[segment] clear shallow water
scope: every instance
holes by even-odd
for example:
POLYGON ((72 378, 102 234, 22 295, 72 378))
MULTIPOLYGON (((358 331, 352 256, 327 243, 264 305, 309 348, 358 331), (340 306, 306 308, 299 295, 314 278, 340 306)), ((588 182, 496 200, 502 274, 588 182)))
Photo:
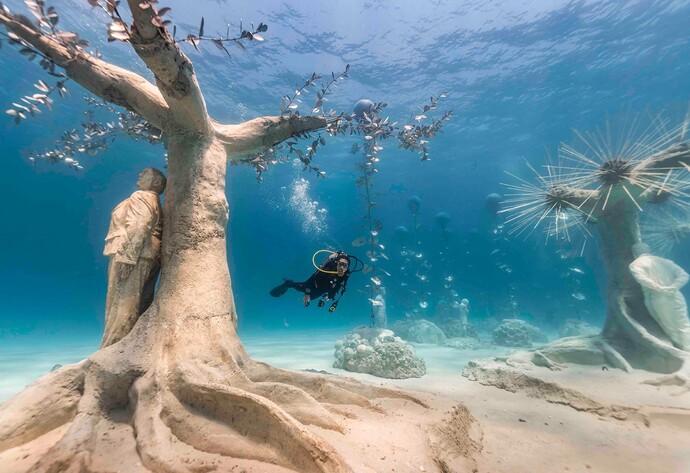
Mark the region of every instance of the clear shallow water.
MULTIPOLYGON (((397 320, 422 301, 431 315, 446 289, 471 300, 471 321, 519 316, 553 334, 567 317, 576 317, 599 326, 605 313, 600 294, 605 280, 594 241, 580 258, 562 260, 556 248, 537 236, 525 239, 491 235, 493 223, 484 208, 484 199, 490 192, 503 192, 504 171, 526 175, 523 157, 539 165, 548 149, 573 138, 572 128, 588 129, 623 111, 666 110, 672 118, 683 114, 690 97, 690 39, 686 21, 690 8, 684 1, 532 1, 528 2, 430 1, 316 3, 312 2, 188 2, 166 1, 181 32, 195 31, 200 15, 206 18, 208 30, 224 30, 225 22, 264 21, 269 24, 265 42, 228 57, 208 46, 202 55, 189 51, 213 118, 231 123, 279 111, 281 97, 315 71, 325 74, 351 64, 350 77, 332 98, 332 108, 347 110, 362 96, 387 102, 392 119, 404 119, 432 94, 448 92, 440 107, 455 109, 456 115, 431 145, 432 160, 426 163, 388 143, 385 147, 375 183, 382 226, 380 238, 392 259, 381 266, 392 275, 385 282, 390 291, 389 320, 397 320), (393 230, 414 224, 406 203, 415 194, 422 199, 418 218, 423 259, 428 261, 428 293, 413 301, 403 298, 402 284, 418 284, 417 271, 403 270, 402 245, 393 230), (448 212, 450 237, 446 244, 433 217, 439 212, 448 212), (444 287, 447 274, 454 276, 448 288, 444 287)), ((32 377, 53 367, 51 345, 96 347, 103 327, 107 261, 101 254, 111 209, 134 190, 134 182, 143 166, 164 166, 164 148, 121 139, 100 156, 83 158, 84 170, 77 173, 63 166, 29 165, 25 151, 48 146, 65 130, 79 126, 85 110, 81 90, 72 84, 70 97, 56 101, 55 109, 16 127, 7 116, 0 123, 3 140, 0 197, 3 213, 0 228, 0 346, 14 346, 17 340, 41 361, 32 377)), ((295 292, 275 301, 266 292, 283 277, 306 278, 312 271, 311 254, 324 246, 342 248, 363 258, 364 250, 350 244, 363 234, 361 192, 356 186, 352 140, 335 139, 316 157, 329 178, 317 181, 289 163, 270 170, 260 186, 250 168, 230 167, 227 193, 231 208, 229 259, 243 336, 248 337, 259 328, 292 332, 331 328, 339 334, 368 321, 367 276, 355 275, 337 313, 302 308, 295 292)), ((104 30, 105 19, 93 13, 84 1, 60 4, 61 24, 77 29, 105 54, 105 58, 151 77, 126 44, 106 44, 104 30)), ((7 107, 43 76, 37 65, 28 63, 9 47, 0 50, 0 98, 7 107)), ((687 243, 676 248, 672 258, 688 269, 690 250, 687 243)), ((24 368, 16 364, 7 371, 8 380, 24 368)), ((9 1, 12 10, 25 11, 21 1, 9 1)))

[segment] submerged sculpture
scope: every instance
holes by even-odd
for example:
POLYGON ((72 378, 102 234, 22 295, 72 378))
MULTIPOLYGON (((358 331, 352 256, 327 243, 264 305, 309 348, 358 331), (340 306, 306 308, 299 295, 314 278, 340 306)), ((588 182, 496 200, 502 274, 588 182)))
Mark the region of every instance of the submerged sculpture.
POLYGON ((100 347, 109 346, 119 341, 129 333, 139 317, 151 304, 153 300, 155 286, 160 270, 160 255, 162 231, 162 209, 159 197, 165 189, 166 179, 162 172, 153 168, 146 168, 139 176, 137 183, 138 190, 118 205, 112 212, 110 226, 106 239, 104 254, 110 258, 108 274, 108 289, 106 303, 105 330, 100 347))
POLYGON ((353 372, 366 373, 383 378, 398 379, 417 378, 426 374, 426 366, 424 361, 416 355, 414 348, 395 335, 393 331, 382 328, 376 328, 361 326, 354 329, 335 343, 334 363, 333 367, 353 372))
POLYGON ((462 299, 460 303, 456 306, 456 302, 453 303, 452 306, 454 310, 457 310, 458 315, 463 328, 466 328, 468 324, 469 312, 469 303, 468 299, 462 299))
POLYGON ((536 352, 534 360, 550 367, 559 362, 594 364, 606 363, 626 371, 636 368, 671 375, 651 382, 657 384, 690 384, 690 354, 668 343, 668 337, 648 309, 642 288, 632 275, 628 266, 634 261, 633 246, 641 242, 639 215, 645 205, 655 205, 670 199, 688 199, 682 188, 690 168, 690 146, 685 137, 688 123, 684 122, 668 132, 663 126, 628 130, 620 135, 627 138, 619 143, 607 139, 609 128, 578 136, 582 142, 580 148, 564 144, 559 149, 559 160, 573 162, 577 165, 548 165, 545 174, 537 174, 538 185, 532 185, 525 181, 507 187, 512 190, 506 211, 513 215, 506 221, 513 224, 512 233, 530 232, 539 224, 548 223, 547 236, 569 240, 572 233, 577 230, 590 234, 590 228, 596 228, 600 245, 601 256, 607 275, 606 301, 607 305, 606 321, 599 337, 570 338, 547 346, 536 352), (636 143, 631 140, 639 131, 640 135, 636 143))
POLYGON ((386 292, 385 288, 381 287, 378 289, 378 293, 375 298, 376 304, 372 304, 373 324, 374 328, 378 328, 387 329, 387 319, 386 302, 385 298, 386 292))
POLYGON ((668 259, 651 255, 649 246, 641 242, 633 246, 633 253, 636 258, 630 265, 630 270, 635 280, 641 285, 644 296, 645 304, 649 312, 675 347, 685 351, 690 351, 690 323, 686 301, 680 290, 688 281, 688 273, 672 261, 668 259))
MULTIPOLYGON (((340 472, 366 471, 361 458, 349 455, 348 437, 330 432, 347 432, 344 422, 353 422, 338 405, 357 405, 357 419, 381 418, 382 409, 371 400, 387 397, 410 402, 423 409, 423 401, 400 391, 312 373, 285 371, 251 359, 236 333, 237 319, 228 266, 227 247, 228 204, 225 192, 227 161, 261 164, 266 150, 294 136, 301 137, 320 129, 340 134, 347 121, 323 114, 310 116, 287 112, 281 116, 261 117, 238 124, 222 124, 210 117, 193 65, 160 17, 170 9, 158 9, 154 1, 105 2, 93 0, 94 14, 109 16, 111 38, 126 41, 148 69, 155 82, 86 52, 76 33, 66 32, 56 27, 57 12, 31 1, 32 12, 41 19, 38 26, 24 16, 0 7, 0 22, 19 46, 41 58, 50 70, 59 71, 103 100, 121 106, 161 132, 168 153, 160 281, 154 300, 124 339, 91 355, 87 360, 52 371, 0 406, 0 454, 40 438, 44 449, 29 448, 23 462, 34 472, 63 471, 183 471, 340 472)), ((427 422, 403 412, 395 420, 414 435, 427 436, 427 422)), ((437 449, 434 460, 455 467, 462 459, 437 449)), ((255 32, 246 31, 237 41, 258 39, 267 28, 261 23, 255 32)), ((419 455, 429 455, 426 442, 420 442, 419 455)), ((187 36, 195 45, 204 35, 187 36)), ((427 135, 438 129, 438 124, 424 129, 427 135)))

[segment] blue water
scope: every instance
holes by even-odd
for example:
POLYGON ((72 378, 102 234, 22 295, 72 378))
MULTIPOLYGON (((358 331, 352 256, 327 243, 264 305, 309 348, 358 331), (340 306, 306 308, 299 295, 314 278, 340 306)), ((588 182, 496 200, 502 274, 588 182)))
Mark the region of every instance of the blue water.
MULTIPOLYGON (((395 320, 425 301, 428 315, 448 290, 470 300, 472 320, 518 316, 554 332, 566 318, 575 317, 600 326, 604 315, 602 291, 605 280, 595 239, 582 252, 545 243, 539 232, 526 239, 491 233, 500 223, 483 208, 488 193, 503 193, 508 172, 527 176, 523 157, 540 166, 547 152, 573 137, 572 129, 591 129, 624 110, 682 116, 690 99, 690 34, 687 28, 690 5, 684 1, 549 1, 501 2, 434 0, 319 2, 243 1, 189 2, 165 1, 181 34, 194 32, 203 14, 207 32, 224 32, 226 22, 267 22, 269 29, 262 44, 251 44, 245 53, 235 48, 230 59, 207 43, 201 55, 189 49, 211 115, 220 122, 235 123, 258 116, 279 113, 280 99, 314 72, 328 74, 350 64, 350 76, 331 98, 331 108, 348 111, 363 97, 388 103, 386 114, 403 121, 431 96, 446 91, 441 107, 456 113, 431 145, 431 161, 425 162, 387 141, 373 187, 380 205, 375 211, 383 226, 379 239, 391 260, 380 265, 392 275, 384 278, 389 293, 388 319, 395 320), (419 284, 413 272, 402 270, 401 244, 394 231, 399 225, 414 226, 407 200, 420 196, 418 251, 431 266, 423 294, 411 302, 400 283, 419 284), (442 210, 450 215, 448 244, 433 217, 442 210), (446 275, 454 276, 449 288, 443 288, 446 275)), ((97 345, 102 332, 107 270, 102 250, 111 210, 132 192, 142 167, 164 167, 164 148, 122 138, 96 157, 84 156, 82 172, 42 162, 33 167, 26 157, 27 149, 50 147, 63 131, 78 127, 86 109, 82 89, 70 82, 71 97, 56 100, 54 110, 15 126, 10 117, 0 118, 2 145, 0 252, 0 343, 40 344, 46 341, 97 345)), ((337 312, 302 307, 297 292, 275 300, 267 292, 284 277, 303 279, 312 273, 311 255, 320 248, 341 248, 364 259, 364 248, 353 248, 350 242, 365 234, 362 217, 365 209, 350 148, 356 139, 331 139, 315 159, 328 176, 322 181, 290 164, 275 166, 258 185, 251 167, 229 167, 227 194, 230 204, 229 261, 242 335, 265 329, 286 331, 322 328, 349 328, 369 321, 368 276, 355 274, 337 312)), ((60 6, 62 28, 77 30, 112 62, 152 77, 127 45, 106 43, 105 17, 82 1, 60 6)), ((6 109, 20 96, 34 91, 32 84, 46 75, 5 43, 0 53, 0 101, 6 109)), ((690 247, 687 242, 671 256, 688 270, 690 247)), ((26 11, 21 1, 4 2, 14 11, 26 11)))

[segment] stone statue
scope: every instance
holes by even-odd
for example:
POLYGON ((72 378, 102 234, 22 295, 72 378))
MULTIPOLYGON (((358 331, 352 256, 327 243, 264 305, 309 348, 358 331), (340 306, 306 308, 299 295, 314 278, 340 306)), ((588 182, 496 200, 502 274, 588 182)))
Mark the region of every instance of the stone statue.
POLYGON ((469 310, 469 303, 468 299, 462 299, 458 307, 458 311, 460 320, 462 324, 463 328, 467 329, 466 328, 468 324, 469 310))
POLYGON ((688 282, 689 276, 682 268, 670 260, 650 254, 649 246, 643 243, 637 243, 632 246, 633 255, 636 259, 629 265, 633 278, 641 285, 644 296, 644 302, 650 314, 656 321, 675 347, 685 351, 690 351, 690 323, 686 301, 680 290, 688 282))
POLYGON ((165 189, 166 179, 162 172, 153 168, 146 168, 140 174, 137 183, 138 190, 116 207, 112 212, 109 230, 105 240, 104 255, 110 258, 108 273, 108 288, 106 302, 105 328, 101 348, 117 343, 128 334, 140 316, 153 301, 154 290, 160 269, 160 253, 162 229, 162 209, 159 197, 165 189))
POLYGON ((387 329, 387 321, 386 302, 385 297, 386 293, 385 288, 381 287, 378 289, 378 293, 375 298, 375 302, 373 306, 373 311, 372 315, 373 319, 373 326, 377 328, 387 329))

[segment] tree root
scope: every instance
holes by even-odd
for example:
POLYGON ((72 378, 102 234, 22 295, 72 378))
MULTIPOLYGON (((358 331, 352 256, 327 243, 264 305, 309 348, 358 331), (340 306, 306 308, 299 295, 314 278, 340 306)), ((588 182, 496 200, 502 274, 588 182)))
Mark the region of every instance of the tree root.
POLYGON ((305 391, 318 401, 333 404, 350 404, 374 410, 380 410, 369 401, 379 398, 389 398, 406 400, 427 408, 429 406, 418 398, 402 391, 389 388, 385 388, 359 382, 350 378, 341 378, 333 376, 325 376, 307 372, 293 372, 273 367, 265 363, 252 360, 245 368, 245 373, 249 379, 256 383, 267 382, 275 382, 294 385, 305 391))
POLYGON ((304 427, 310 425, 344 434, 345 428, 341 417, 356 417, 347 406, 353 406, 380 413, 382 409, 371 401, 382 398, 394 398, 427 407, 424 402, 402 391, 358 383, 353 380, 278 369, 246 358, 233 369, 231 363, 209 365, 199 359, 182 362, 175 358, 143 357, 153 367, 145 369, 130 362, 121 347, 105 353, 101 351, 79 364, 65 367, 40 379, 21 394, 0 407, 0 452, 25 444, 65 424, 64 433, 30 469, 30 473, 85 472, 112 471, 113 460, 120 462, 117 471, 179 473, 221 471, 242 467, 248 472, 302 472, 307 473, 348 472, 352 469, 332 446, 304 427))
MULTIPOLYGON (((648 383, 658 385, 690 386, 690 353, 677 349, 669 343, 654 336, 628 314, 625 303, 622 299, 619 301, 621 314, 619 326, 621 330, 618 335, 602 336, 568 337, 554 342, 532 352, 531 360, 534 364, 555 370, 562 369, 565 363, 592 365, 607 365, 630 373, 636 368, 670 375, 648 383)), ((520 357, 520 355, 510 357, 509 361, 520 357)))
MULTIPOLYGON (((350 471, 345 463, 335 451, 322 440, 310 433, 295 419, 269 400, 245 390, 213 383, 182 383, 175 394, 182 403, 223 424, 227 431, 222 442, 210 444, 196 434, 194 441, 196 448, 206 451, 211 445, 215 453, 238 458, 244 458, 276 464, 302 472, 311 472, 350 471), (249 444, 244 448, 235 442, 235 438, 243 439, 249 444), (226 437, 232 437, 234 441, 228 442, 226 437)), ((185 428, 182 432, 190 432, 185 428)))
POLYGON ((40 378, 28 387, 19 395, 15 396, 6 402, 0 410, 0 452, 26 443, 39 437, 44 434, 69 422, 74 418, 77 412, 77 406, 82 396, 84 387, 84 363, 73 365, 65 366, 40 378))
POLYGON ((642 382, 645 384, 656 386, 675 386, 681 388, 673 395, 678 396, 685 394, 690 393, 690 357, 689 355, 682 368, 675 373, 642 382))
POLYGON ((523 392, 530 397, 542 399, 549 403, 565 405, 582 412, 588 412, 604 417, 610 417, 620 420, 626 420, 632 416, 635 418, 638 409, 633 407, 605 404, 594 399, 582 392, 562 386, 557 383, 543 380, 537 376, 532 376, 519 369, 515 369, 492 361, 470 361, 463 370, 462 375, 472 381, 476 381, 483 385, 496 387, 514 393, 523 392))

